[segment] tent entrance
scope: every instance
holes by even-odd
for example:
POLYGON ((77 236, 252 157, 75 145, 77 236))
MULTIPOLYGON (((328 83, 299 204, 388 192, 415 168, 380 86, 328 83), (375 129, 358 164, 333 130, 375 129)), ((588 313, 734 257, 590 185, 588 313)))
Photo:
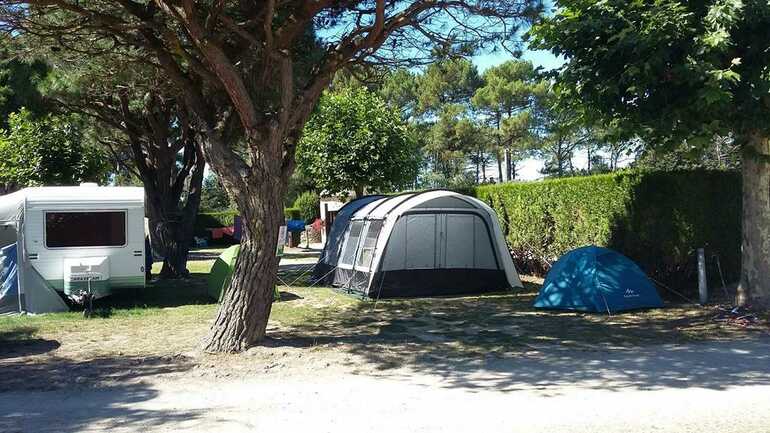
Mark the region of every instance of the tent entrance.
POLYGON ((475 212, 439 212, 418 211, 405 213, 395 225, 386 246, 380 270, 387 272, 403 270, 438 269, 469 269, 500 270, 499 262, 495 251, 493 238, 487 222, 481 215, 475 212))

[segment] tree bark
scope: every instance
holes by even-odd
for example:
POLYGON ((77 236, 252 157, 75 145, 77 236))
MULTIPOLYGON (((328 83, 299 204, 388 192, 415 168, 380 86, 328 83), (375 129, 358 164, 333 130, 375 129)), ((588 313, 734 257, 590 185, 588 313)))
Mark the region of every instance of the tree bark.
POLYGON ((511 175, 512 177, 512 168, 511 153, 509 149, 505 149, 506 170, 506 181, 510 181, 512 180, 511 175))
POLYGON ((128 136, 135 173, 142 181, 145 192, 145 200, 152 248, 164 257, 160 278, 187 277, 186 263, 193 236, 194 226, 200 204, 205 164, 202 146, 191 125, 186 112, 179 103, 164 102, 162 96, 149 92, 144 98, 145 107, 139 115, 131 111, 128 93, 122 92, 120 99, 124 130, 128 136), (182 160, 180 165, 178 157, 182 151, 182 160), (176 134, 174 129, 179 129, 180 133, 176 134))
MULTIPOLYGON (((199 154, 198 159, 189 175, 186 200, 180 204, 181 198, 169 190, 161 191, 154 187, 145 188, 148 219, 151 240, 154 248, 161 252, 163 256, 163 263, 159 278, 174 278, 185 277, 189 274, 186 265, 194 233, 194 226, 200 205, 205 164, 203 158, 199 154)), ((144 182, 146 186, 153 182, 144 182)))
POLYGON ((503 172, 502 163, 503 165, 502 158, 502 153, 500 149, 498 148, 496 156, 497 161, 498 175, 498 182, 502 183, 504 179, 503 176, 503 172))
POLYGON ((236 262, 231 283, 223 295, 222 302, 208 336, 204 341, 203 346, 204 351, 212 353, 233 353, 240 352, 264 339, 273 300, 279 258, 275 255, 278 238, 278 231, 284 220, 282 203, 283 187, 266 182, 255 186, 254 190, 244 190, 245 195, 238 198, 238 206, 243 218, 243 232, 240 252, 236 262))
POLYGON ((767 137, 763 136, 758 132, 752 132, 747 135, 744 145, 742 164, 743 189, 742 194, 742 261, 740 282, 738 287, 736 303, 743 306, 748 305, 763 307, 770 307, 770 145, 767 137))
POLYGON ((481 152, 477 150, 476 154, 475 173, 475 180, 476 184, 480 184, 480 174, 481 156, 481 152))

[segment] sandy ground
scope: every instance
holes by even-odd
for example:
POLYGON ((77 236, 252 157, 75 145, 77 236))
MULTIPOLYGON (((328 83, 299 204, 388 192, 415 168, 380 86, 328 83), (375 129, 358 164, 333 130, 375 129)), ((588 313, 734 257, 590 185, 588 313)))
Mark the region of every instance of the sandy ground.
POLYGON ((209 374, 154 375, 105 387, 77 387, 46 391, 0 392, 0 431, 5 433, 28 432, 253 432, 491 432, 673 432, 770 433, 770 338, 753 340, 658 346, 623 350, 577 351, 551 347, 529 355, 509 359, 490 357, 457 365, 438 374, 431 368, 374 370, 355 365, 359 360, 340 356, 330 358, 328 363, 308 362, 306 368, 229 377, 209 374))

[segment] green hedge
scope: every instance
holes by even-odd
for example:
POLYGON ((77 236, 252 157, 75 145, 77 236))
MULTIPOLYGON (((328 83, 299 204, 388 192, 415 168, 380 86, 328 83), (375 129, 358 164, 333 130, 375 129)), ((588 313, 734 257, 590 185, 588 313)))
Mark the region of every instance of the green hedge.
POLYGON ((296 207, 289 207, 284 209, 284 215, 285 219, 289 220, 290 219, 297 220, 302 219, 301 216, 301 209, 300 209, 296 207))
POLYGON ((476 196, 490 205, 497 212, 517 265, 522 273, 542 273, 563 253, 581 246, 591 244, 612 248, 634 259, 653 279, 692 294, 697 284, 695 250, 699 247, 706 247, 709 275, 715 282, 720 280, 714 256, 718 256, 727 281, 737 280, 740 263, 740 240, 741 186, 739 174, 734 172, 710 171, 649 172, 628 171, 613 174, 540 181, 482 186, 475 190, 476 196))
POLYGON ((301 193, 294 202, 293 207, 299 210, 300 215, 300 219, 304 220, 308 224, 313 222, 316 218, 320 217, 320 197, 317 192, 310 191, 301 193))

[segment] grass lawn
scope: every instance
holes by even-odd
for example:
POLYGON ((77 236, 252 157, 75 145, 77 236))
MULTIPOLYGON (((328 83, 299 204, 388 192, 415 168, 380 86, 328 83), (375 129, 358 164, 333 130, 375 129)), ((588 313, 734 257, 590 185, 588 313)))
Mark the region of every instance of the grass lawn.
MULTIPOLYGON (((654 344, 726 339, 748 338, 768 330, 766 324, 750 329, 727 326, 714 321, 715 309, 676 305, 662 309, 621 314, 615 316, 534 310, 531 305, 539 287, 536 281, 530 280, 523 291, 468 297, 386 300, 375 302, 343 294, 328 288, 281 287, 282 301, 274 304, 269 327, 270 339, 262 350, 268 352, 274 347, 292 348, 300 352, 310 347, 316 353, 343 353, 365 358, 370 364, 385 367, 405 365, 435 365, 443 359, 469 359, 481 356, 515 356, 555 346, 580 350, 594 350, 598 347, 617 348, 654 344)), ((29 316, 0 317, 0 369, 9 363, 18 367, 35 362, 44 364, 64 360, 69 363, 99 359, 139 359, 142 364, 151 358, 193 356, 215 315, 217 306, 206 294, 206 275, 213 259, 189 262, 191 276, 188 280, 154 282, 141 291, 97 302, 98 317, 87 319, 79 312, 29 316)), ((0 372, 0 383, 9 378, 0 372)))

